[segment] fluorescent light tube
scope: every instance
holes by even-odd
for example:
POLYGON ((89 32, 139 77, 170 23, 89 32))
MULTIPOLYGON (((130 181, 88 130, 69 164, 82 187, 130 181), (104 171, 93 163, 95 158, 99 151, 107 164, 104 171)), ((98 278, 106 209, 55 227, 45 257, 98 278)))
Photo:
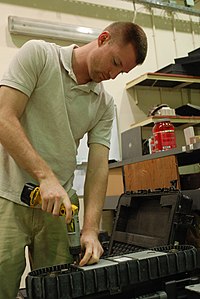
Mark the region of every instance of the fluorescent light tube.
POLYGON ((13 16, 8 16, 8 29, 11 34, 31 36, 35 37, 44 38, 58 39, 63 40, 74 41, 85 43, 89 42, 97 38, 101 31, 97 29, 93 28, 86 27, 67 24, 62 24, 38 20, 13 16))

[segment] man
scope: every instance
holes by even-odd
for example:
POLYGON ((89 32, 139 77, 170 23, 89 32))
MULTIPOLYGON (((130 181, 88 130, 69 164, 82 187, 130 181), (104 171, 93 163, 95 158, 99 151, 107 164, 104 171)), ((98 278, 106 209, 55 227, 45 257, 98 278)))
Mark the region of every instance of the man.
POLYGON ((80 262, 81 266, 98 262, 103 250, 98 240, 99 224, 107 186, 108 168, 108 158, 114 106, 112 97, 106 93, 102 85, 101 81, 115 78, 119 73, 128 72, 137 65, 143 63, 147 50, 147 40, 144 31, 137 25, 130 22, 117 22, 110 25, 99 35, 97 39, 81 47, 74 45, 67 47, 61 47, 55 44, 32 40, 28 42, 19 50, 4 75, 0 83, 0 165, 1 169, 0 176, 0 279, 1 283, 0 298, 15 298, 19 286, 21 275, 25 269, 24 247, 28 246, 30 254, 32 267, 35 268, 54 265, 60 263, 72 262, 69 252, 66 234, 66 223, 70 221, 72 212, 71 202, 78 204, 77 197, 72 187, 74 171, 76 167, 76 154, 80 139, 88 132, 89 156, 84 191, 84 223, 82 228, 81 243, 84 254, 80 262), (29 182, 35 183, 40 186, 40 192, 42 199, 42 209, 30 209, 19 200, 24 184, 29 182), (57 217, 62 202, 66 209, 66 217, 57 217))

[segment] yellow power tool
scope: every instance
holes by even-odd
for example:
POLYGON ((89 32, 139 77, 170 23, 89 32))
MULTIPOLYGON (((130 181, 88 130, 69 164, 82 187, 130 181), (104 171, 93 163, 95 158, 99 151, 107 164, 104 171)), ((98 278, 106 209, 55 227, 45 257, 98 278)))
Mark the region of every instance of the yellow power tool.
MULTIPOLYGON (((80 260, 81 251, 80 240, 80 230, 78 212, 78 208, 76 205, 72 204, 72 218, 69 224, 67 224, 67 229, 69 244, 69 248, 70 252, 73 257, 74 261, 78 264, 80 260)), ((41 209, 42 199, 40 193, 40 188, 34 184, 30 183, 26 183, 28 184, 25 184, 21 194, 21 201, 31 207, 40 207, 41 209)), ((59 216, 65 216, 66 214, 66 210, 64 204, 61 204, 59 214, 59 216)))

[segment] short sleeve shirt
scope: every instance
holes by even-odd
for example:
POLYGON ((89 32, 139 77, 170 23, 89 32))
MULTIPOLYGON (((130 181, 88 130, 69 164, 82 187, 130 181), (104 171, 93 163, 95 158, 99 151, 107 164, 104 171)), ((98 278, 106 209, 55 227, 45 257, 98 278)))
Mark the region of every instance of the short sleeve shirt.
MULTIPOLYGON (((114 104, 113 99, 104 89, 102 83, 89 82, 83 85, 78 85, 72 68, 72 53, 75 46, 62 47, 55 44, 42 41, 32 40, 24 44, 12 61, 8 69, 4 74, 0 84, 14 88, 26 94, 29 98, 27 105, 20 121, 28 138, 36 150, 52 169, 61 183, 68 193, 73 192, 72 188, 74 173, 76 166, 76 161, 77 149, 80 141, 86 132, 88 135, 88 146, 92 143, 99 143, 109 148, 114 111, 114 104)), ((0 196, 7 198, 15 202, 20 203, 20 194, 25 183, 35 181, 32 177, 18 166, 12 158, 0 144, 0 196)))

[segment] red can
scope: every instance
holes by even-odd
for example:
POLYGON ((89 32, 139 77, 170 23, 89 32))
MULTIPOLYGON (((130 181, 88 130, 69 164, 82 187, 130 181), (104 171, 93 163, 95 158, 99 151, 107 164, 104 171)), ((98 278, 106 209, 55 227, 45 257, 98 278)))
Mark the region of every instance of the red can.
POLYGON ((153 132, 154 142, 154 152, 156 152, 168 150, 174 148, 176 148, 176 142, 175 129, 173 125, 170 121, 169 119, 162 119, 155 121, 155 123, 152 132, 153 132))

